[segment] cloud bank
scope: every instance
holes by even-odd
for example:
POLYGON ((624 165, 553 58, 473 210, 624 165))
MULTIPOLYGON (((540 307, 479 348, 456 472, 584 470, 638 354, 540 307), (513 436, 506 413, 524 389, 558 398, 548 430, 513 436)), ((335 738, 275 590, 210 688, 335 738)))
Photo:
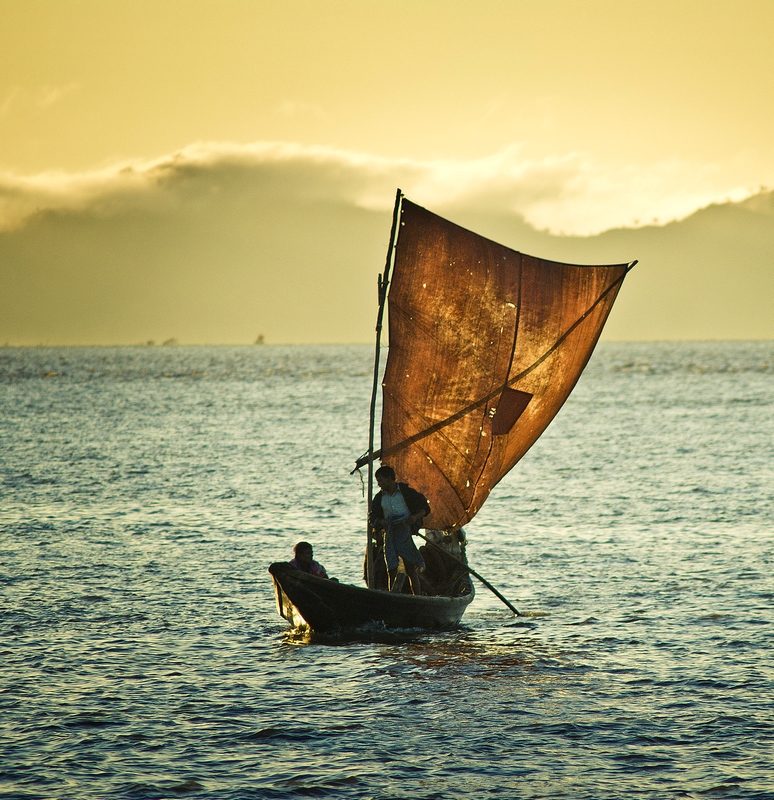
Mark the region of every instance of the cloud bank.
POLYGON ((0 174, 0 230, 14 229, 39 212, 105 210, 143 206, 156 209, 203 185, 207 175, 213 184, 226 180, 245 191, 252 182, 254 191, 273 190, 302 199, 340 200, 368 210, 388 210, 397 185, 418 202, 446 213, 473 206, 519 217, 536 229, 567 235, 592 235, 615 227, 633 227, 683 218, 714 201, 739 201, 759 191, 761 187, 725 186, 719 168, 674 160, 623 168, 597 163, 582 154, 529 159, 517 145, 482 159, 424 161, 386 158, 328 148, 279 143, 240 145, 220 143, 197 143, 157 160, 128 162, 82 173, 47 173, 25 177, 0 174))
POLYGON ((774 206, 771 193, 729 188, 718 204, 710 168, 701 174, 675 162, 646 170, 606 171, 577 156, 530 161, 516 148, 470 162, 395 160, 325 148, 276 143, 245 145, 202 143, 153 161, 124 163, 78 174, 52 173, 24 177, 0 175, 0 344, 76 344, 157 341, 249 343, 262 333, 268 342, 352 342, 372 339, 375 276, 384 263, 392 204, 397 185, 414 201, 518 250, 580 263, 640 259, 608 325, 607 336, 620 339, 772 338, 774 327, 770 299, 774 294, 774 206), (682 182, 683 192, 665 193, 664 186, 682 182))

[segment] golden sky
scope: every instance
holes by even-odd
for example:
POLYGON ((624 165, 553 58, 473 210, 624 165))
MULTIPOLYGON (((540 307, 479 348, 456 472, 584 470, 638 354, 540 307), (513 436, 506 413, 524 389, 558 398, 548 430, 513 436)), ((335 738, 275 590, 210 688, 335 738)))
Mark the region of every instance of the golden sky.
MULTIPOLYGON (((416 201, 448 216, 476 209, 526 222, 533 229, 586 236, 621 226, 663 225, 713 203, 738 202, 774 185, 774 1, 765 0, 734 3, 709 0, 511 0, 315 0, 267 2, 260 0, 0 0, 0 229, 8 238, 41 221, 41 213, 108 216, 131 208, 173 225, 183 184, 188 205, 220 193, 230 198, 213 219, 237 202, 249 227, 256 194, 272 189, 276 209, 288 195, 306 203, 343 204, 350 210, 387 215, 398 184, 416 201)), ((15 253, 17 274, 31 274, 46 258, 47 250, 6 238, 0 244, 0 255, 15 253)), ((119 268, 110 261, 109 226, 101 228, 105 251, 99 264, 73 250, 70 267, 74 281, 103 264, 107 277, 119 268)), ((256 219, 256 270, 283 270, 290 255, 283 251, 271 263, 260 260, 260 219, 256 219)), ((89 334, 86 326, 77 340, 110 337, 109 331, 89 334)), ((121 269, 130 270, 139 253, 124 254, 121 269)), ((69 341, 73 336, 48 332, 40 340, 69 341)), ((0 338, 22 341, 13 331, 0 331, 0 338)), ((208 263, 199 260, 195 272, 205 277, 208 263)), ((206 335, 217 338, 217 313, 206 335)), ((636 338, 647 334, 633 329, 620 335, 636 338)), ((216 272, 230 256, 220 250, 216 272)), ((273 221, 274 233, 284 225, 281 215, 273 221)), ((288 265, 304 276, 303 263, 288 265)), ((105 292, 117 290, 105 277, 105 292)))

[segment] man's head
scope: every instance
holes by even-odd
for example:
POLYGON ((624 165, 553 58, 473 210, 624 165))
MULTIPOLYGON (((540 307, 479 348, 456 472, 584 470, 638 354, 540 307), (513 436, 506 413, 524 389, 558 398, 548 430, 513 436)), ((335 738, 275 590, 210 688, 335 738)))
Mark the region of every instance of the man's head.
POLYGON ((304 566, 308 566, 312 563, 313 557, 313 550, 312 545, 307 542, 303 541, 296 544, 294 548, 294 554, 297 561, 304 566))
POLYGON ((397 488, 395 472, 391 466, 384 465, 376 470, 375 475, 376 480, 381 489, 385 490, 390 494, 394 493, 395 489, 397 488))

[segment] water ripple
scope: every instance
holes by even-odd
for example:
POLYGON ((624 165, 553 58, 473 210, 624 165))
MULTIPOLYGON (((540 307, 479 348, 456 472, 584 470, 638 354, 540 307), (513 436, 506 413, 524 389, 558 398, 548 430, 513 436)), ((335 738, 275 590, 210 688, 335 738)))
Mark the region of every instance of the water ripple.
POLYGON ((774 722, 770 635, 774 595, 774 344, 744 343, 603 344, 564 410, 513 473, 503 481, 469 529, 471 562, 525 613, 516 619, 482 588, 458 631, 438 634, 373 630, 353 639, 290 633, 277 615, 266 566, 309 537, 330 574, 359 584, 364 505, 359 482, 348 475, 352 458, 363 450, 371 348, 0 348, 0 604, 0 797, 153 800, 185 796, 238 800, 297 797, 427 800, 481 797, 565 800, 773 797, 770 776, 774 722))

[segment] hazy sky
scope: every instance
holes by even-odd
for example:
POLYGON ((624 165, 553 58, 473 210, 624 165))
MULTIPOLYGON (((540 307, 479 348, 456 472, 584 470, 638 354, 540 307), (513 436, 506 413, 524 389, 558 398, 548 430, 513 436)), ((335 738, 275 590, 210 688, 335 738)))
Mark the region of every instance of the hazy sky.
MULTIPOLYGON (((274 2, 223 0, 83 0, 0 0, 0 231, 13 236, 44 214, 109 215, 132 199, 173 223, 179 193, 164 192, 171 163, 228 167, 229 182, 194 181, 207 198, 250 180, 319 204, 342 203, 368 213, 389 211, 398 184, 417 202, 454 218, 455 208, 486 210, 549 232, 586 235, 621 226, 640 226, 683 218, 712 202, 739 201, 774 185, 774 1, 745 2, 588 0, 385 0, 274 2)), ((32 271, 50 255, 41 245, 36 260, 25 250, 24 268, 32 271)), ((282 270, 286 265, 256 259, 256 270, 282 270)), ((77 252, 68 268, 79 278, 77 252)), ((105 241, 104 270, 113 270, 105 241)))

